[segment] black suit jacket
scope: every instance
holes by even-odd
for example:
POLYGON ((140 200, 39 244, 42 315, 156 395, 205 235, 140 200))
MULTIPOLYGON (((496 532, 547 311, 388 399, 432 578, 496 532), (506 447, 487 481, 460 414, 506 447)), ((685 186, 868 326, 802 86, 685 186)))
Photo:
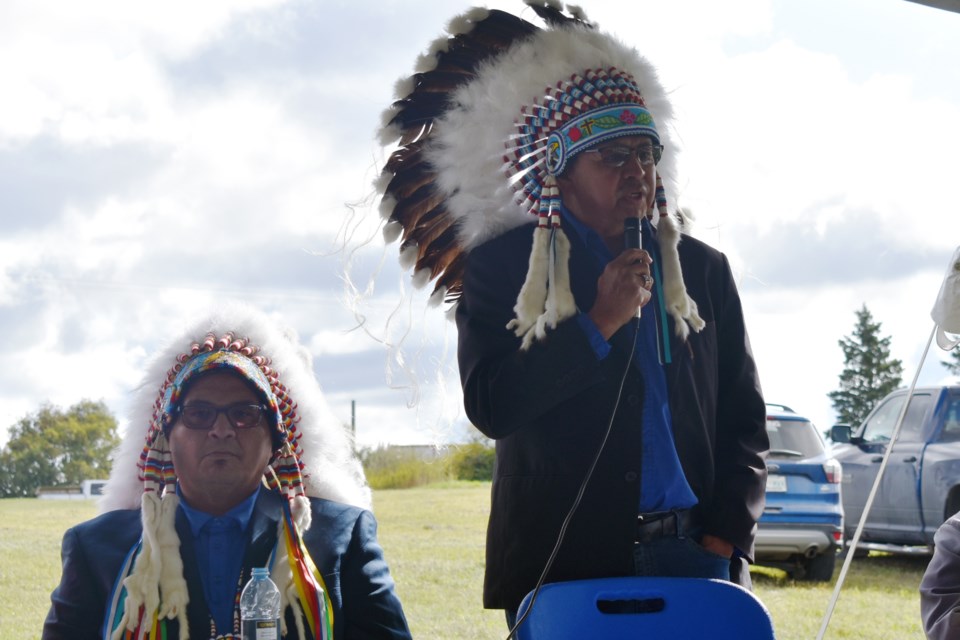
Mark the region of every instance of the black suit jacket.
MULTIPOLYGON (((397 640, 411 638, 404 614, 376 535, 376 521, 370 512, 351 506, 326 500, 311 499, 312 525, 304 536, 304 542, 326 584, 334 608, 334 635, 336 640, 369 639, 397 640)), ((44 623, 43 640, 80 640, 100 638, 108 599, 125 558, 142 534, 140 510, 111 511, 72 528, 64 536, 62 548, 63 568, 61 582, 51 595, 52 606, 44 623)), ((243 567, 265 566, 276 541, 282 498, 278 493, 261 488, 248 529, 249 537, 243 567)), ((210 635, 210 621, 188 522, 182 510, 178 510, 176 523, 190 600, 187 611, 191 638, 204 639, 210 635)), ((288 638, 296 638, 296 627, 288 608, 287 614, 288 638)), ((173 638, 177 638, 178 624, 174 620, 169 628, 173 638)))
MULTIPOLYGON (((608 576, 631 575, 641 475, 643 380, 634 367, 628 369, 625 388, 617 406, 618 385, 629 362, 631 341, 624 329, 611 337, 611 354, 600 362, 575 318, 565 320, 527 351, 519 351, 520 339, 506 329, 527 271, 534 225, 525 225, 473 249, 468 256, 462 296, 457 307, 460 371, 467 416, 481 431, 498 442, 488 530, 484 601, 486 608, 515 608, 536 583, 615 408, 611 435, 549 575, 547 582, 608 576)), ((763 509, 766 470, 763 457, 768 447, 763 399, 735 285, 726 257, 703 243, 686 236, 680 242, 679 253, 688 292, 697 303, 706 328, 679 342, 669 321, 672 362, 666 369, 674 438, 684 473, 697 497, 706 532, 721 537, 752 557, 756 523, 763 509)), ((574 234, 569 234, 571 286, 578 308, 585 312, 592 308, 600 269, 586 247, 574 234)), ((737 559, 731 574, 750 579, 737 559)))

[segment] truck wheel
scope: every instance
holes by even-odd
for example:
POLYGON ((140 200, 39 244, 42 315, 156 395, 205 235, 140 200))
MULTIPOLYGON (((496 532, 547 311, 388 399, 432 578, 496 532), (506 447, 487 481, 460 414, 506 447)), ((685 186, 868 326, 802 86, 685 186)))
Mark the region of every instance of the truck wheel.
POLYGON ((836 554, 835 550, 831 548, 824 553, 813 558, 803 562, 804 571, 803 580, 810 581, 826 582, 831 580, 835 568, 836 558, 836 554))

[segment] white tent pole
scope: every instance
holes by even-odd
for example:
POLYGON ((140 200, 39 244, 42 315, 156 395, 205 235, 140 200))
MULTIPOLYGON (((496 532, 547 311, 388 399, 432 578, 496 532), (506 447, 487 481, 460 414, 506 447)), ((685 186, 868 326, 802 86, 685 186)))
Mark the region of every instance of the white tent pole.
POLYGON ((866 502, 853 538, 848 548, 844 562, 816 640, 823 640, 826 631, 852 560, 880 484, 884 472, 900 432, 905 415, 913 395, 922 368, 937 328, 937 324, 934 324, 912 381, 908 394, 900 411, 893 433, 882 458, 881 464, 866 502))

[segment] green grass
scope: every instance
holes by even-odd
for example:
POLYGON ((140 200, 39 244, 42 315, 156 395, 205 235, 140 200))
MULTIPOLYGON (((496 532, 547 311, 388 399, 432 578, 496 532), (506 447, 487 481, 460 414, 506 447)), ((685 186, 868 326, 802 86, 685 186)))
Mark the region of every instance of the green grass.
MULTIPOLYGON (((489 502, 489 483, 452 482, 434 486, 400 490, 380 490, 374 492, 374 506, 380 525, 380 536, 415 638, 429 640, 501 639, 507 634, 501 611, 482 610, 481 599, 485 526, 489 502)), ((49 603, 49 593, 59 580, 59 545, 63 530, 96 512, 92 502, 0 499, 0 637, 4 640, 32 640, 38 637, 49 603)), ((825 638, 831 639, 922 640, 917 589, 927 559, 873 555, 854 561, 825 638)), ((814 640, 833 590, 832 584, 811 584, 789 580, 784 573, 773 569, 753 568, 754 588, 771 612, 779 640, 814 640)))
POLYGON ((42 626, 50 601, 50 592, 58 584, 60 575, 60 544, 64 531, 70 526, 96 514, 94 502, 85 500, 46 500, 19 498, 0 500, 0 638, 7 640, 25 640, 39 638, 42 626))

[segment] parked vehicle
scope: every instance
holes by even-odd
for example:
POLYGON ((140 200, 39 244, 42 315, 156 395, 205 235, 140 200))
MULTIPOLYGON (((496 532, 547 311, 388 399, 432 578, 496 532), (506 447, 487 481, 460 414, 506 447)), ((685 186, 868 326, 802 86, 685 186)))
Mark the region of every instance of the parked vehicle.
MULTIPOLYGON (((862 548, 902 552, 932 552, 934 534, 941 524, 960 509, 960 386, 942 386, 916 389, 907 409, 898 439, 894 446, 861 538, 862 548)), ((881 400, 855 431, 843 424, 831 428, 832 452, 843 465, 843 503, 846 515, 846 537, 851 540, 861 517, 868 497, 907 395, 907 390, 897 390, 881 400)))
POLYGON ((766 425, 771 448, 767 461, 766 507, 759 522, 755 553, 757 563, 783 569, 796 578, 815 581, 829 581, 833 575, 838 550, 842 547, 843 511, 840 494, 841 465, 828 453, 823 437, 811 421, 782 405, 768 404, 766 425))

